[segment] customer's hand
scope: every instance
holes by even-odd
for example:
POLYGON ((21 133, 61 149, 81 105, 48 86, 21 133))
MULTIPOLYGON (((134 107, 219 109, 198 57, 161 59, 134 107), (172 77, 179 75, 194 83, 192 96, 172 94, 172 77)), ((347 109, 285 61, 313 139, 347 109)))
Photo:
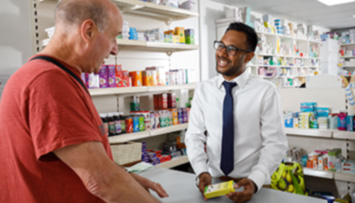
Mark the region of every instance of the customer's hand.
POLYGON ((244 178, 238 182, 234 185, 234 188, 237 189, 243 186, 244 188, 244 190, 240 192, 232 192, 228 194, 227 193, 227 197, 237 203, 241 203, 246 202, 252 199, 252 197, 255 191, 255 186, 254 182, 250 179, 246 178, 244 178))
POLYGON ((199 176, 199 180, 198 187, 202 195, 204 196, 205 185, 206 186, 211 185, 211 179, 212 179, 210 174, 206 172, 202 173, 199 176))
POLYGON ((169 196, 162 186, 159 183, 151 181, 148 179, 133 173, 130 174, 135 178, 135 180, 139 183, 148 191, 150 189, 154 191, 162 198, 167 197, 169 196))

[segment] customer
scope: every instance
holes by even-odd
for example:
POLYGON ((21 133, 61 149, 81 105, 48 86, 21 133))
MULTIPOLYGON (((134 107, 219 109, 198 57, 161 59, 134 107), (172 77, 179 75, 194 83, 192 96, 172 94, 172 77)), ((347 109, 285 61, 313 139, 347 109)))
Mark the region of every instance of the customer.
POLYGON ((259 191, 263 184, 269 181, 271 175, 280 163, 287 149, 287 143, 284 131, 280 107, 279 95, 276 88, 272 83, 249 74, 246 70, 246 64, 254 57, 254 53, 257 43, 257 35, 253 29, 242 23, 231 23, 220 41, 215 41, 214 46, 216 50, 216 69, 220 75, 201 83, 195 90, 186 137, 187 153, 192 166, 199 180, 197 184, 202 194, 204 187, 212 183, 212 178, 217 178, 223 181, 232 180, 237 181, 236 188, 244 186, 243 192, 232 192, 226 196, 236 202, 244 202, 250 200, 255 192, 259 191))
POLYGON ((53 202, 63 203, 68 202, 157 202, 147 190, 152 189, 161 197, 167 197, 166 193, 162 186, 138 175, 128 173, 113 162, 108 139, 102 127, 102 123, 86 88, 79 79, 82 72, 98 72, 101 65, 110 54, 116 55, 118 51, 116 37, 121 33, 122 17, 117 7, 109 0, 60 0, 56 8, 55 17, 55 33, 47 47, 23 66, 11 77, 6 85, 0 105, 0 181, 0 202, 24 202, 28 203, 53 202))

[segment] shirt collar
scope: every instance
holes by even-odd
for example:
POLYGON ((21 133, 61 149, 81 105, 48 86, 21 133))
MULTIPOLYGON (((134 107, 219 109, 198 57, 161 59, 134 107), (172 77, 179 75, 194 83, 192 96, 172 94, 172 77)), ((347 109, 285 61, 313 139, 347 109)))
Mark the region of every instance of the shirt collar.
MULTIPOLYGON (((236 82, 238 87, 243 89, 246 84, 249 78, 249 76, 250 74, 245 70, 242 74, 230 81, 227 82, 236 82)), ((218 76, 217 84, 218 88, 222 88, 223 86, 223 82, 226 81, 220 73, 218 76)))

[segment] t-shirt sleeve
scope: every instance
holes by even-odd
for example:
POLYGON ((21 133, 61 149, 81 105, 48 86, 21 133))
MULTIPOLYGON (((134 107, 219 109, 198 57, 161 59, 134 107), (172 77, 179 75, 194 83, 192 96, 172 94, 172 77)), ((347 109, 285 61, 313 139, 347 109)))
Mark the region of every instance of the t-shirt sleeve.
POLYGON ((58 70, 45 72, 40 75, 31 83, 27 89, 28 98, 28 119, 33 146, 38 160, 46 160, 45 155, 53 156, 53 151, 67 146, 92 141, 101 141, 99 130, 94 118, 88 106, 82 91, 73 79, 68 77, 62 70, 58 70))

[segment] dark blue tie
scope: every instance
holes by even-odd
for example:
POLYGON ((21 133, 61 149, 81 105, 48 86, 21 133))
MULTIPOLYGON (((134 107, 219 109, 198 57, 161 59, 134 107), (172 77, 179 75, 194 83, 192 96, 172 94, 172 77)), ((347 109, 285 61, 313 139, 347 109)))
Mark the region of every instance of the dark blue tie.
POLYGON ((233 106, 233 102, 232 89, 238 84, 225 81, 224 80, 223 84, 225 88, 226 92, 223 105, 223 132, 222 134, 221 163, 220 167, 226 176, 233 170, 234 166, 234 127, 233 106))

